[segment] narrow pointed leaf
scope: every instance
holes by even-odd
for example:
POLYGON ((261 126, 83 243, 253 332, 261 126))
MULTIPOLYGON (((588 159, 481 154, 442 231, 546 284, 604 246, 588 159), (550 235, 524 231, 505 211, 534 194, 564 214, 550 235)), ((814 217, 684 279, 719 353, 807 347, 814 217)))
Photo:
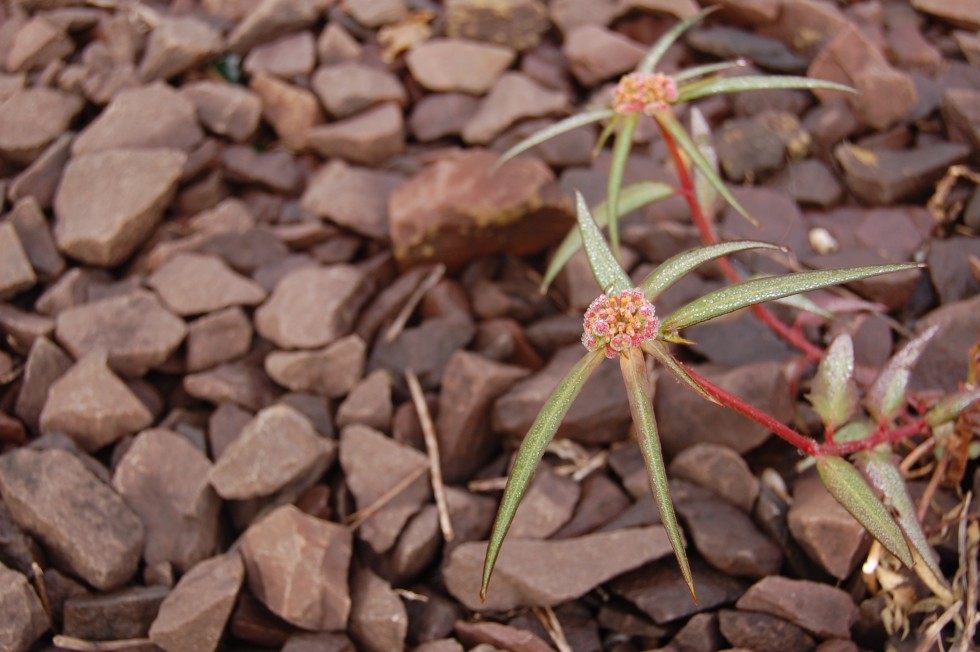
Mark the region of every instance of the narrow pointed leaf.
POLYGON ((726 71, 731 69, 743 67, 747 65, 746 61, 742 59, 728 61, 701 65, 692 67, 679 72, 673 76, 675 82, 679 84, 682 82, 709 75, 726 71))
POLYGON ((661 330, 680 330, 739 309, 790 295, 863 279, 883 274, 919 268, 919 264, 909 263, 806 272, 750 280, 739 284, 719 289, 701 297, 674 312, 661 323, 661 330))
POLYGON ((817 303, 803 295, 791 295, 773 301, 800 311, 809 312, 829 321, 834 318, 833 313, 817 304, 817 303))
POLYGON ((697 146, 670 111, 670 109, 654 111, 653 116, 661 127, 672 137, 688 156, 696 168, 701 171, 705 178, 731 206, 753 225, 760 226, 757 222, 733 195, 711 164, 701 153, 697 146))
POLYGON ((834 442, 839 444, 847 442, 860 441, 868 438, 874 433, 874 429, 871 423, 865 420, 859 420, 847 423, 834 434, 834 442))
POLYGON ((620 356, 620 362, 637 437, 647 470, 652 491, 680 569, 695 602, 697 598, 692 575, 685 548, 684 540, 673 509, 657 428, 651 404, 651 396, 644 357, 640 349, 631 348, 627 354, 620 356))
POLYGON ((686 367, 670 354, 665 343, 658 341, 653 342, 647 341, 641 345, 642 350, 651 355, 666 368, 670 371, 677 380, 684 384, 710 402, 716 405, 721 405, 721 403, 705 390, 687 371, 686 367))
POLYGON ((858 458, 859 467, 874 488, 883 495, 885 505, 891 507, 896 514, 898 523, 910 544, 918 553, 939 584, 948 589, 948 584, 938 564, 935 552, 930 545, 917 515, 917 511, 908 492, 907 485, 891 452, 867 451, 860 454, 858 458))
POLYGON ((833 90, 854 93, 855 89, 845 85, 833 82, 804 77, 788 76, 740 76, 707 80, 703 83, 692 83, 679 88, 677 102, 686 102, 715 94, 741 92, 757 90, 790 89, 812 90, 817 89, 833 90))
POLYGON ((619 264, 606 242, 599 228, 595 222, 581 193, 576 192, 576 209, 579 228, 584 243, 586 254, 596 280, 603 291, 617 293, 632 286, 632 281, 619 264))
POLYGON ((819 365, 813 380, 811 392, 808 398, 827 429, 832 431, 842 424, 846 423, 858 407, 857 388, 853 379, 854 369, 853 343, 850 336, 846 333, 835 338, 819 365))
POLYGON ((657 41, 652 46, 636 69, 639 72, 652 72, 663 56, 672 44, 686 31, 693 25, 720 8, 718 7, 710 7, 676 24, 657 41))
POLYGON ((562 134, 566 133, 582 126, 602 121, 614 117, 613 109, 603 108, 574 115, 559 121, 533 134, 519 142, 504 152, 496 162, 493 169, 498 168, 508 161, 535 146, 562 134))
POLYGON ((614 114, 612 118, 606 123, 597 139, 592 151, 592 156, 593 158, 597 157, 599 153, 605 145, 608 140, 615 132, 618 127, 621 118, 618 114, 614 114))
POLYGON ((821 481, 835 499, 876 539, 890 552, 911 569, 914 563, 911 553, 900 528, 857 469, 842 458, 834 456, 821 456, 816 458, 816 464, 821 481))
MULTIPOLYGON (((692 107, 690 112, 691 130, 692 139, 700 152, 717 174, 719 168, 717 154, 714 147, 710 128, 702 112, 696 107, 692 107)), ((709 221, 713 220, 718 210, 718 191, 696 166, 693 177, 695 196, 702 212, 709 221)))
POLYGON ((905 405, 906 393, 911 375, 911 371, 929 342, 938 330, 938 324, 928 329, 909 342, 889 360, 868 392, 866 399, 866 406, 873 417, 879 422, 888 421, 894 418, 905 405))
POLYGON ((653 301, 682 277, 699 266, 717 258, 746 250, 764 248, 778 250, 782 248, 777 245, 758 241, 734 241, 700 247, 683 252, 672 257, 665 261, 649 274, 643 281, 640 286, 648 300, 653 301))
POLYGON ((621 126, 614 143, 607 186, 607 203, 612 219, 607 220, 611 247, 618 257, 619 253, 618 218, 620 214, 618 210, 619 200, 625 170, 632 144, 633 138, 640 114, 632 114, 622 118, 621 126))
POLYGON ((934 427, 954 420, 974 402, 980 401, 980 387, 945 396, 937 402, 935 406, 926 413, 925 420, 929 426, 934 427))
POLYGON ((526 491, 536 467, 542 456, 547 445, 552 439, 565 415, 587 379, 604 358, 604 349, 597 349, 586 354, 560 382, 538 415, 526 436, 518 452, 514 466, 508 479, 493 527, 486 554, 481 589, 481 599, 485 598, 490 578, 502 544, 513 519, 517 508, 526 491))
MULTIPOLYGON (((636 210, 649 203, 670 197, 676 192, 674 188, 662 182, 643 181, 623 188, 619 203, 619 214, 624 215, 636 210)), ((579 249, 582 245, 581 233, 578 228, 572 228, 556 250, 545 272, 540 291, 544 293, 567 262, 579 249)), ((607 205, 604 201, 598 205, 593 212, 593 217, 597 225, 601 228, 607 224, 607 205)))

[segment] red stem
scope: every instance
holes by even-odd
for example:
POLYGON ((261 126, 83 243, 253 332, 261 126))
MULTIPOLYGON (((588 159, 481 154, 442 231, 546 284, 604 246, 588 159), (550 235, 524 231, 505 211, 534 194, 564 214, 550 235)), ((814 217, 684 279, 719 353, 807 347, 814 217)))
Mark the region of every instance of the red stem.
MULTIPOLYGON (((675 140, 662 126, 660 130, 673 160, 681 187, 679 191, 688 204, 693 220, 703 242, 708 245, 717 243, 718 239, 711 224, 702 211, 695 192, 693 183, 675 140)), ((799 350, 812 362, 819 362, 823 356, 823 350, 807 340, 799 330, 791 328, 778 319, 772 312, 761 304, 751 306, 752 313, 781 338, 799 350)), ((718 260, 721 269, 731 283, 740 283, 742 279, 726 256, 718 260)))
POLYGON ((825 444, 819 447, 819 453, 827 455, 844 456, 862 450, 867 450, 883 443, 890 443, 913 436, 926 433, 928 427, 924 419, 917 419, 900 427, 890 430, 881 426, 874 435, 862 440, 843 442, 837 442, 825 444))

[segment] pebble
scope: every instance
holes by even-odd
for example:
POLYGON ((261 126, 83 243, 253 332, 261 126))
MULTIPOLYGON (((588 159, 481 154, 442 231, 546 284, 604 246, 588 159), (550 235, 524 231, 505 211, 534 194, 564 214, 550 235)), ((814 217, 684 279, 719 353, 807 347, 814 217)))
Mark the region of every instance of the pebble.
POLYGON ((15 204, 8 217, 9 221, 13 226, 33 273, 45 281, 50 282, 60 276, 65 268, 65 262, 57 248, 49 224, 41 206, 33 196, 26 196, 15 204))
POLYGON ((34 286, 37 280, 36 275, 13 222, 0 222, 0 300, 7 300, 34 286))
POLYGON ((968 88, 949 88, 944 91, 940 106, 944 124, 949 134, 950 140, 967 144, 975 150, 980 147, 980 91, 968 88))
POLYGON ((235 142, 248 141, 257 129, 262 112, 262 102, 258 94, 247 89, 230 83, 207 80, 199 80, 182 85, 179 92, 194 105, 198 119, 205 128, 218 135, 227 136, 235 142))
POLYGON ((795 53, 781 41, 734 27, 716 26, 717 27, 694 29, 685 33, 685 40, 689 46, 700 52, 710 54, 722 60, 746 59, 753 64, 772 71, 787 74, 800 74, 805 72, 809 61, 795 53))
POLYGON ((940 143, 922 146, 908 150, 867 149, 845 142, 834 149, 834 156, 843 169, 845 181, 849 190, 859 199, 869 204, 888 205, 901 202, 932 188, 950 166, 962 161, 969 155, 970 147, 957 143, 940 143))
POLYGON ((326 66, 322 66, 315 71, 310 81, 312 88, 329 114, 337 119, 351 117, 375 105, 392 102, 404 107, 407 101, 407 95, 403 86, 396 76, 387 70, 361 62, 352 61, 326 66))
POLYGON ((95 451, 115 442, 148 426, 153 422, 153 416, 147 407, 118 376, 109 369, 104 351, 93 351, 83 355, 72 367, 51 384, 44 407, 39 416, 39 428, 42 433, 59 432, 66 434, 86 450, 95 451), (99 392, 91 391, 98 386, 99 392))
POLYGON ((546 116, 565 111, 568 105, 568 99, 563 92, 548 89, 522 73, 510 71, 503 74, 496 82, 475 113, 465 126, 462 133, 463 140, 469 145, 489 143, 514 123, 523 119, 546 116))
POLYGON ((272 612, 287 622, 304 629, 319 631, 342 631, 347 627, 351 606, 348 579, 352 550, 352 536, 347 527, 304 514, 291 504, 276 509, 247 530, 243 536, 241 550, 247 571, 248 586, 253 594, 272 612))
POLYGON ((461 641, 475 650, 482 646, 492 646, 491 649, 512 650, 516 652, 548 652, 554 649, 546 641, 533 633, 507 625, 490 621, 475 622, 457 621, 454 626, 456 633, 461 641))
POLYGON ((548 539, 570 520, 581 494, 581 486, 570 478, 557 475, 550 466, 543 464, 538 467, 515 515, 509 531, 509 536, 519 539, 548 539))
POLYGON ((457 351, 465 348, 475 335, 475 326, 471 320, 455 316, 426 319, 419 326, 405 329, 391 342, 380 340, 374 345, 368 360, 368 370, 385 369, 391 374, 395 391, 402 393, 406 391, 404 378, 406 369, 412 369, 418 377, 423 389, 431 391, 440 386, 442 376, 451 356, 457 351))
POLYGON ((863 558, 868 548, 870 538, 862 526, 825 489, 816 473, 804 475, 795 484, 793 490, 793 500, 788 513, 788 525, 793 537, 809 557, 833 576, 842 580, 850 575, 863 558))
POLYGON ((837 205, 843 197, 843 187, 836 177, 824 163, 816 158, 790 162, 786 167, 770 180, 770 185, 788 194, 800 204, 814 206, 825 209, 837 205))
POLYGON ((174 149, 115 149, 72 157, 66 167, 54 199, 55 225, 55 238, 62 253, 86 264, 98 267, 113 267, 125 261, 149 238, 158 225, 175 192, 186 158, 184 152, 174 149))
POLYGON ((70 148, 75 133, 64 133, 59 136, 28 166, 13 178, 8 189, 9 201, 18 202, 33 199, 42 208, 47 209, 51 207, 64 168, 69 158, 70 148))
POLYGON ((307 392, 330 398, 339 398, 351 391, 364 375, 367 347, 364 341, 355 333, 341 338, 321 349, 306 351, 274 351, 267 356, 264 363, 266 371, 275 382, 295 392, 307 392))
POLYGON ((788 650, 803 652, 811 652, 815 645, 814 640, 798 627, 784 620, 762 613, 736 611, 724 609, 719 612, 719 625, 721 633, 730 644, 737 648, 761 652, 781 652, 788 650))
POLYGON ((321 65, 329 65, 359 59, 363 53, 363 47, 339 22, 329 21, 318 37, 316 45, 318 59, 321 65))
POLYGON ((590 87, 611 78, 633 70, 640 62, 646 53, 646 48, 620 33, 595 24, 585 24, 567 31, 562 48, 562 52, 567 60, 572 74, 583 86, 590 87))
POLYGON ((408 616, 401 598, 388 583, 366 567, 356 567, 351 582, 351 606, 349 626, 350 635, 358 645, 358 649, 367 652, 389 652, 393 650, 404 649, 408 627, 408 616))
POLYGON ((138 72, 140 79, 146 82, 171 79, 197 66, 218 54, 223 49, 223 40, 220 33, 209 23, 191 15, 178 15, 176 16, 164 16, 150 31, 145 50, 138 72))
POLYGON ((243 184, 253 184, 265 187, 273 191, 288 194, 298 186, 300 181, 300 171, 292 153, 280 150, 258 153, 251 147, 244 145, 226 147, 221 154, 221 160, 224 175, 227 180, 243 184))
POLYGON ((916 389, 931 388, 950 392, 957 391, 959 383, 967 377, 968 367, 967 358, 962 354, 975 344, 977 331, 980 327, 980 296, 973 297, 939 307, 922 317, 916 327, 916 332, 920 333, 934 325, 939 325, 939 330, 920 358, 912 375, 911 387, 916 389))
POLYGON ((185 323, 161 305, 155 294, 146 290, 138 289, 126 293, 62 310, 57 316, 55 333, 58 341, 76 358, 99 349, 106 353, 109 365, 115 371, 126 376, 143 376, 148 370, 164 363, 183 341, 187 331, 185 323))
POLYGON ((452 38, 465 38, 504 45, 518 51, 526 50, 536 45, 542 36, 550 27, 545 4, 539 0, 498 0, 491 6, 481 0, 448 0, 445 7, 446 32, 452 38))
POLYGON ((184 316, 208 313, 235 306, 254 306, 264 302, 267 293, 256 283, 234 272, 219 258, 213 255, 187 253, 175 256, 147 278, 147 284, 157 292, 167 306, 178 315, 184 316), (202 283, 201 279, 207 279, 207 283, 202 283))
POLYGON ((947 239, 937 239, 930 242, 926 259, 929 275, 943 305, 950 304, 980 294, 980 280, 971 274, 969 266, 970 256, 980 259, 980 243, 977 239, 960 236, 954 236, 947 239))
POLYGON ((404 123, 402 112, 398 105, 391 101, 366 110, 354 116, 310 129, 306 135, 306 141, 310 148, 325 159, 337 157, 351 163, 369 166, 379 166, 392 157, 402 153, 406 148, 404 123))
MULTIPOLYGON (((115 468, 112 486, 141 518, 146 529, 145 562, 150 565, 169 562, 178 573, 186 572, 199 562, 215 554, 218 544, 218 519, 221 502, 207 480, 212 465, 205 454, 182 436, 173 431, 157 428, 140 432, 115 468)), ((142 637, 145 633, 119 638, 142 637)))
POLYGON ((161 605, 159 612, 149 631, 149 638, 157 645, 169 652, 212 652, 217 649, 244 578, 244 567, 241 557, 235 552, 211 558, 196 565, 183 576, 161 605))
POLYGON ((252 5, 244 17, 227 36, 227 49, 233 53, 241 54, 260 44, 309 27, 319 19, 322 10, 314 0, 262 0, 252 5))
POLYGON ((977 16, 975 4, 969 0, 912 0, 912 7, 919 11, 933 15, 954 24, 975 29, 980 29, 980 17, 977 16))
POLYGON ((21 164, 28 164, 35 160, 47 147, 66 131, 83 108, 84 103, 81 97, 44 87, 18 90, 0 104, 0 154, 21 164))
POLYGON ((336 446, 332 440, 320 437, 309 420, 295 409, 285 405, 275 405, 259 411, 224 451, 208 474, 208 480, 222 498, 239 500, 270 495, 306 475, 314 466, 333 459, 336 453, 336 446))
POLYGON ((63 28, 40 15, 35 15, 22 25, 14 36, 6 53, 6 69, 13 73, 44 69, 48 66, 64 60, 74 52, 75 46, 63 28))
POLYGON ((51 385, 72 366, 72 359, 46 337, 37 337, 31 347, 23 371, 21 386, 14 405, 13 413, 26 424, 31 431, 37 433, 39 426, 39 418, 45 403, 51 385))
POLYGON ((688 447, 671 460, 668 468, 671 477, 684 479, 711 490, 717 495, 747 513, 751 513, 760 489, 759 480, 752 473, 742 456, 727 447, 709 443, 703 443, 688 447))
POLYGON ((236 360, 247 354, 252 344, 254 331, 251 320, 240 307, 232 307, 205 315, 189 323, 186 340, 185 361, 187 371, 191 373, 203 371, 224 363, 236 360))
POLYGON ((821 639, 830 638, 850 639, 851 627, 858 621, 858 609, 850 595, 842 589, 822 583, 773 575, 762 579, 747 590, 737 602, 736 607, 741 610, 763 612, 789 621, 821 639))
POLYGON ((487 93, 503 72, 509 68, 515 59, 515 52, 510 48, 482 42, 460 39, 433 38, 409 50, 405 58, 409 70, 415 80, 430 92, 456 92, 474 95, 482 95, 487 93))
POLYGON ((81 578, 97 589, 107 591, 120 587, 131 579, 136 572, 144 544, 144 528, 139 518, 114 491, 88 471, 80 460, 71 453, 59 449, 37 450, 19 448, 0 457, 0 488, 5 502, 18 526, 33 536, 48 550, 58 566, 81 578))
POLYGON ((480 100, 474 96, 461 93, 432 93, 424 96, 415 104, 408 120, 408 126, 415 139, 421 142, 429 142, 449 137, 459 136, 479 105, 480 100))
POLYGON ((166 586, 136 586, 107 594, 74 596, 65 601, 63 609, 63 635, 76 638, 99 641, 144 638, 157 615, 161 604, 170 591, 166 586))
POLYGON ((401 175, 391 172, 348 165, 341 160, 335 159, 318 168, 309 181, 300 201, 300 205, 305 211, 366 237, 383 241, 389 237, 389 196, 405 180, 401 175))
POLYGON ((390 431, 393 412, 392 395, 392 378, 387 370, 375 370, 362 379, 360 379, 337 409, 336 420, 337 427, 342 428, 356 423, 384 432, 390 431))
POLYGON ((533 540, 509 539, 501 550, 485 602, 480 602, 479 586, 486 547, 486 542, 464 543, 450 552, 442 568, 446 588, 453 597, 474 611, 501 611, 526 606, 553 606, 577 598, 601 584, 625 572, 671 554, 671 548, 665 532, 661 526, 627 529, 561 540, 533 540))
POLYGON ((0 625, 0 649, 16 652, 25 652, 48 630, 50 626, 40 600, 28 581, 24 576, 0 562, 0 610, 5 616, 0 625))
POLYGON ((714 138, 714 145, 723 171, 728 178, 736 182, 751 182, 768 172, 778 169, 783 165, 786 152, 783 142, 770 126, 759 119, 751 118, 735 118, 725 122, 714 138))
POLYGON ((261 99, 262 109, 262 116, 271 126, 285 147, 292 149, 303 149, 307 142, 307 133, 314 127, 325 120, 318 99, 314 93, 302 87, 289 83, 269 74, 259 72, 249 78, 249 88, 261 99))
POLYGON ((264 72, 286 79, 306 77, 313 71, 316 58, 314 37, 311 31, 299 31, 253 48, 244 59, 243 68, 247 73, 264 72))
POLYGON ((277 389, 259 367, 245 360, 221 364, 205 371, 185 376, 182 384, 185 391, 192 396, 218 405, 229 402, 234 403, 253 411, 257 411, 273 402, 278 393, 277 389))

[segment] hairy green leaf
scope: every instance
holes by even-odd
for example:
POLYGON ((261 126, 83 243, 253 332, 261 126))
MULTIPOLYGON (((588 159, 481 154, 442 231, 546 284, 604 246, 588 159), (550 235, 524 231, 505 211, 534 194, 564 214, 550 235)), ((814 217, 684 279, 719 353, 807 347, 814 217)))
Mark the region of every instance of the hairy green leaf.
MULTIPOLYGON (((620 216, 627 214, 648 204, 674 195, 676 190, 669 185, 661 182, 643 181, 624 187, 620 196, 618 211, 620 216)), ((567 262, 581 247, 582 241, 579 229, 573 227, 556 250, 544 275, 540 290, 544 293, 567 262)), ((607 224, 607 203, 601 202, 593 212, 593 218, 600 228, 607 224)))
POLYGON ((603 291, 617 293, 632 286, 632 281, 619 264, 606 242, 599 228, 595 222, 581 193, 576 192, 576 209, 579 228, 585 247, 586 254, 596 280, 603 291))
POLYGON ((686 31, 693 25, 720 8, 716 6, 707 8, 692 16, 676 24, 655 42, 636 69, 639 72, 651 73, 672 44, 686 31))
POLYGON ((821 481, 835 499, 876 539, 890 552, 911 569, 914 563, 911 553, 900 528, 857 469, 842 458, 834 456, 818 456, 815 461, 821 481))
POLYGON ((944 396, 938 403, 925 414, 925 421, 931 428, 954 420, 966 409, 972 404, 980 400, 980 388, 971 389, 944 396))
POLYGON ((697 78, 722 72, 736 68, 745 67, 748 63, 743 59, 738 59, 727 61, 690 67, 672 76, 677 84, 697 78))
POLYGON ((672 546, 680 569, 696 604, 697 597, 681 531, 675 515, 670 495, 657 428, 651 404, 651 396, 644 356, 640 349, 630 348, 626 354, 619 357, 638 442, 645 462, 653 495, 672 546))
POLYGON ((651 355, 672 373, 677 380, 684 384, 710 402, 717 405, 722 405, 712 396, 688 373, 686 368, 675 358, 670 353, 665 342, 657 341, 646 341, 641 346, 642 350, 651 355))
POLYGON ((492 530, 485 558, 481 590, 481 599, 485 599, 491 575, 502 545, 517 508, 525 493, 538 463, 568 410, 587 379, 605 357, 604 349, 600 348, 585 355, 560 382, 547 401, 528 432, 517 454, 514 466, 508 479, 492 530))
MULTIPOLYGON (((718 172, 718 158, 714 147, 710 128, 701 111, 696 107, 691 107, 690 114, 692 140, 705 159, 716 173, 718 172)), ((708 221, 712 221, 718 210, 718 191, 699 169, 695 167, 693 177, 695 196, 702 212, 708 221)))
POLYGON ((541 143, 585 125, 594 123, 611 118, 615 115, 612 109, 604 108, 580 113, 561 120, 525 138, 504 152, 494 164, 493 171, 511 159, 541 143))
POLYGON ((793 295, 774 300, 775 302, 797 310, 811 313, 829 321, 834 318, 833 313, 825 309, 812 300, 803 295, 793 295))
POLYGON ((710 95, 758 90, 787 89, 795 89, 808 90, 818 89, 835 90, 854 93, 854 88, 838 83, 804 77, 786 76, 741 76, 706 80, 702 83, 698 82, 686 85, 678 89, 678 102, 687 102, 710 95))
POLYGON ((699 266, 717 258, 746 250, 763 248, 779 250, 783 248, 776 245, 759 241, 733 241, 694 248, 676 255, 663 262, 644 279, 640 286, 648 300, 653 301, 686 274, 699 266))
POLYGON ((633 138, 638 122, 639 114, 633 114, 622 117, 620 129, 614 142, 607 185, 607 203, 612 219, 608 220, 610 246, 618 259, 619 254, 618 215, 619 198, 626 166, 632 145, 633 138))
POLYGON ((846 424, 838 430, 834 435, 834 443, 841 443, 857 441, 866 439, 872 435, 874 431, 872 424, 865 420, 857 420, 846 424))
POLYGON ((759 224, 738 201, 728 188, 710 162, 702 154, 697 146, 674 116, 669 109, 653 111, 653 116, 662 129, 668 133, 684 151, 698 170, 702 173, 704 177, 733 208, 753 225, 759 226, 759 224))
POLYGON ((938 330, 938 325, 930 328, 909 342, 889 360, 868 392, 866 398, 866 406, 870 414, 880 423, 892 420, 905 405, 906 393, 911 375, 911 370, 930 341, 938 330))
POLYGON ((883 274, 919 268, 918 264, 911 263, 860 267, 843 269, 804 272, 750 280, 714 291, 695 300, 674 312, 661 323, 661 331, 680 330, 739 309, 790 295, 863 279, 883 274))
POLYGON ((854 368, 853 342, 848 334, 844 333, 834 340, 821 361, 813 380, 811 391, 808 397, 814 409, 821 418, 827 430, 833 431, 842 424, 846 423, 858 407, 857 388, 853 378, 854 368))
POLYGON ((917 515, 916 509, 909 494, 905 480, 891 452, 873 451, 864 451, 857 456, 859 467, 870 482, 884 497, 884 503, 895 511, 898 523, 909 542, 934 576, 934 580, 948 590, 948 585, 938 563, 935 553, 929 543, 917 515))

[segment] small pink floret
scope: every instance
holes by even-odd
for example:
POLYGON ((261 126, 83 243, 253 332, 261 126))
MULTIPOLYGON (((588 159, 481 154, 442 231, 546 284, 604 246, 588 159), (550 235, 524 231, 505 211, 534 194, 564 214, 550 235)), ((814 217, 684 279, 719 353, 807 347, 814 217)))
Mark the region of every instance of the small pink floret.
POLYGON ((665 109, 678 98, 678 92, 676 81, 671 77, 662 73, 653 73, 633 72, 622 77, 615 90, 613 109, 619 114, 631 114, 641 112, 651 115, 654 111, 665 109))
POLYGON ((582 343, 589 351, 604 348, 607 357, 614 357, 632 347, 639 347, 644 342, 655 338, 658 324, 654 307, 645 298, 641 290, 634 288, 607 295, 603 294, 596 298, 589 307, 584 317, 582 343))

